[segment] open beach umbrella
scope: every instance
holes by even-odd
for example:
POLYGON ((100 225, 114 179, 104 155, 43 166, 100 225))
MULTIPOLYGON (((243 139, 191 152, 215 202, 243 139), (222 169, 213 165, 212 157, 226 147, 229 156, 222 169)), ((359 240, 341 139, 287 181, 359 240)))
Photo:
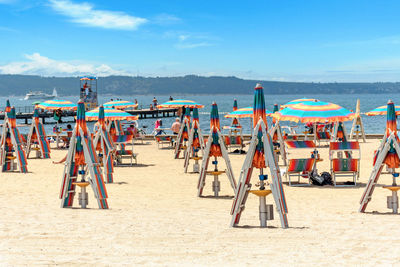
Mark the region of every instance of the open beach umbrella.
POLYGON ((355 114, 344 108, 338 105, 332 103, 320 101, 309 101, 291 105, 271 115, 278 120, 306 123, 310 122, 315 123, 319 122, 322 123, 331 122, 346 121, 354 119, 355 114))
POLYGON ((117 101, 111 101, 104 104, 103 106, 106 108, 124 109, 129 108, 135 108, 139 105, 134 103, 133 102, 120 100, 115 100, 117 101))
POLYGON ((306 98, 302 98, 300 99, 296 99, 289 102, 283 105, 281 105, 281 109, 282 109, 289 106, 296 104, 300 104, 299 103, 311 101, 312 102, 319 101, 318 99, 306 98))
MULTIPOLYGON (((246 108, 241 108, 228 114, 223 117, 227 118, 252 118, 253 116, 253 107, 244 107, 246 108)), ((268 110, 265 110, 266 114, 267 115, 273 114, 272 113, 272 112, 268 110)))
MULTIPOLYGON (((394 103, 390 100, 389 99, 387 106, 387 115, 386 132, 386 136, 389 137, 392 132, 394 132, 397 140, 398 140, 397 131, 397 124, 396 119, 395 108, 394 103)), ((398 168, 400 164, 400 161, 398 156, 393 146, 393 144, 390 144, 390 148, 384 162, 386 163, 389 168, 398 168)))
POLYGON ((72 101, 62 100, 48 100, 46 101, 41 103, 37 105, 37 107, 42 109, 49 110, 59 110, 57 109, 66 110, 77 110, 77 105, 71 102, 72 101))
MULTIPOLYGON (((382 115, 386 115, 388 110, 388 106, 386 105, 384 105, 376 108, 370 111, 365 113, 365 115, 370 116, 382 115)), ((395 111, 395 115, 400 115, 400 106, 394 106, 395 111)))
POLYGON ((198 108, 204 108, 204 105, 197 103, 191 100, 184 100, 178 99, 180 100, 174 100, 166 102, 157 106, 159 108, 177 108, 181 107, 198 108))
POLYGON ((101 109, 101 107, 104 113, 104 120, 109 121, 114 120, 112 121, 121 120, 138 120, 138 116, 135 116, 121 110, 120 110, 101 106, 87 112, 86 113, 86 120, 89 121, 97 121, 99 117, 101 109))
POLYGON ((220 131, 220 123, 217 103, 213 102, 211 107, 210 118, 210 129, 213 129, 211 139, 212 137, 212 142, 210 150, 210 156, 219 157, 223 156, 221 150, 220 146, 219 141, 218 131, 220 131))

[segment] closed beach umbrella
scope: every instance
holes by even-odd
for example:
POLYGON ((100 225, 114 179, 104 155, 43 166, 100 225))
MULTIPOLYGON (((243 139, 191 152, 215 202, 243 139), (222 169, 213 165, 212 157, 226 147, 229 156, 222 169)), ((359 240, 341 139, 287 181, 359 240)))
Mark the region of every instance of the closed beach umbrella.
POLYGON ((194 130, 193 137, 193 141, 192 145, 193 149, 198 150, 200 147, 199 132, 198 134, 199 128, 199 117, 198 110, 197 108, 193 108, 193 132, 194 130))
POLYGON ((104 120, 109 121, 130 120, 138 120, 138 116, 135 116, 128 113, 124 111, 116 109, 101 106, 99 107, 94 109, 87 112, 86 113, 86 120, 89 121, 97 121, 99 118, 101 107, 104 113, 104 120))
POLYGON ((75 159, 75 163, 77 166, 84 165, 85 163, 84 153, 83 151, 82 138, 83 138, 88 136, 88 132, 85 117, 85 106, 83 101, 79 101, 78 104, 77 109, 76 128, 75 126, 76 133, 75 131, 76 137, 76 146, 75 159), (79 129, 82 129, 84 136, 81 136, 79 129))
MULTIPOLYGON (((386 115, 388 110, 388 106, 386 105, 375 108, 375 109, 371 110, 371 111, 364 113, 368 116, 385 115, 386 115)), ((392 105, 394 106, 395 114, 395 115, 399 115, 400 113, 400 106, 396 106, 392 105)))
POLYGON ((178 99, 180 100, 174 100, 166 102, 157 106, 159 108, 177 108, 181 107, 198 108, 202 108, 205 106, 194 101, 190 100, 184 100, 178 99))
POLYGON ((292 105, 310 101, 312 102, 319 101, 318 99, 306 98, 302 98, 300 99, 296 99, 289 102, 283 105, 281 105, 281 109, 285 108, 292 105))
POLYGON ((47 110, 59 110, 57 109, 64 110, 77 110, 77 105, 71 102, 72 101, 62 100, 48 100, 44 102, 43 102, 36 106, 39 108, 47 110))
POLYGON ((119 100, 117 101, 111 101, 104 104, 103 106, 106 108, 124 109, 129 108, 137 108, 138 106, 139 105, 132 102, 128 101, 119 100))
POLYGON ((193 115, 191 116, 193 116, 193 120, 195 121, 199 121, 199 117, 198 108, 193 108, 193 113, 192 111, 193 115))
POLYGON ((220 148, 218 131, 220 131, 220 124, 217 104, 214 101, 212 104, 210 116, 210 129, 213 129, 211 138, 212 138, 211 142, 212 142, 210 150, 210 156, 219 157, 223 156, 222 155, 221 148, 220 148))
MULTIPOLYGON (((228 114, 223 117, 227 118, 252 118, 253 116, 253 107, 244 107, 246 108, 241 108, 228 114)), ((265 114, 267 115, 271 115, 272 113, 271 111, 267 110, 265 110, 265 114)))
POLYGON ((6 102, 5 113, 7 113, 11 111, 11 109, 10 100, 9 102, 8 98, 6 102))
POLYGON ((253 127, 255 127, 258 122, 260 118, 264 121, 265 125, 267 125, 266 114, 265 100, 263 90, 263 86, 262 88, 261 84, 257 84, 255 88, 254 102, 253 105, 253 127))
POLYGON ((338 105, 331 103, 320 101, 308 101, 288 106, 280 111, 273 114, 272 116, 278 120, 298 122, 305 123, 309 122, 314 123, 320 122, 321 123, 329 122, 346 121, 354 119, 355 114, 344 108, 338 105))
MULTIPOLYGON (((386 136, 389 137, 392 132, 394 132, 397 140, 398 140, 397 131, 397 124, 396 119, 395 108, 394 103, 390 100, 389 99, 387 106, 387 117, 386 132, 386 136)), ((398 156, 393 145, 394 144, 390 144, 390 148, 384 162, 387 164, 388 168, 398 168, 400 164, 400 161, 398 156)))
MULTIPOLYGON (((264 122, 267 129, 268 129, 266 117, 266 113, 264 93, 261 84, 257 84, 255 88, 254 100, 253 107, 254 112, 253 113, 253 127, 255 127, 261 118, 264 122)), ((258 143, 257 141, 256 150, 253 159, 253 166, 260 169, 266 167, 265 162, 264 147, 262 138, 263 136, 262 129, 261 127, 258 129, 254 129, 257 133, 258 143)))
MULTIPOLYGON (((189 126, 190 124, 191 119, 190 116, 190 108, 188 107, 185 108, 184 118, 184 122, 187 122, 189 126)), ((182 137, 184 140, 188 140, 189 138, 189 130, 190 130, 186 125, 186 123, 184 123, 184 129, 183 127, 182 137)))
MULTIPOLYGON (((274 104, 273 113, 280 111, 279 110, 279 108, 278 104, 274 104)), ((273 117, 272 123, 275 124, 276 123, 276 119, 274 118, 273 117)))
POLYGON ((236 111, 238 108, 237 99, 234 99, 233 107, 233 111, 236 111))

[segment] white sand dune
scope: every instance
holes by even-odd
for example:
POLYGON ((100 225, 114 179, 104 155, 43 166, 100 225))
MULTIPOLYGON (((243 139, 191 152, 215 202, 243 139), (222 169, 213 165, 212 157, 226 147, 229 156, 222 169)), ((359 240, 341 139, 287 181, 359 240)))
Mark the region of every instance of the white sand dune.
MULTIPOLYGON (((377 187, 365 214, 358 213, 359 201, 372 168, 372 155, 378 144, 378 139, 361 145, 362 155, 360 186, 353 188, 314 187, 298 188, 284 186, 289 210, 289 229, 280 229, 279 215, 275 212, 275 220, 268 222, 270 227, 263 229, 258 227, 258 198, 250 195, 238 228, 229 228, 233 191, 226 177, 221 176, 223 198, 196 197, 198 175, 183 173, 183 160, 174 160, 172 150, 158 150, 156 144, 136 145, 135 149, 139 154, 139 165, 135 167, 115 167, 115 183, 107 185, 110 210, 99 210, 89 187, 89 209, 61 209, 58 197, 64 165, 52 165, 52 160, 62 158, 67 151, 53 150, 51 160, 29 159, 29 174, 9 173, 0 173, 0 265, 93 265, 100 266, 117 265, 172 266, 176 265, 205 266, 224 266, 317 265, 400 265, 400 237, 399 216, 389 214, 386 203, 387 190, 377 187)), ((230 155, 236 179, 239 175, 245 155, 230 155)), ((328 149, 319 149, 324 161, 318 164, 318 172, 329 171, 328 149)), ((205 195, 212 195, 210 177, 205 186, 205 195)), ((380 184, 391 184, 391 177, 385 175, 379 180, 380 184)), ((268 196, 267 201, 272 204, 272 197, 268 196)), ((298 151, 290 156, 302 155, 298 151)), ((254 173, 253 185, 257 178, 254 173)))

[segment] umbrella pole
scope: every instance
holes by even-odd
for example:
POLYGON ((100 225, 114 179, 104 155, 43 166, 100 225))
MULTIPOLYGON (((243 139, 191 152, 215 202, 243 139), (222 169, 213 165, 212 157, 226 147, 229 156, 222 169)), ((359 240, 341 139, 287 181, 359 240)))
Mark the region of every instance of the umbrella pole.
POLYGON ((313 126, 314 140, 315 145, 316 143, 316 129, 317 131, 316 123, 314 123, 313 126))

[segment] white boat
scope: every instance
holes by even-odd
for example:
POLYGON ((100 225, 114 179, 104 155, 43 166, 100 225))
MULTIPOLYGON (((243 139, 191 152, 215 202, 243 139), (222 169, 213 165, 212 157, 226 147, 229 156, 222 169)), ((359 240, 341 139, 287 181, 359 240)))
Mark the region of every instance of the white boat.
POLYGON ((50 96, 50 94, 43 93, 42 91, 31 91, 28 93, 26 95, 24 99, 25 100, 48 100, 53 99, 57 97, 57 92, 55 88, 54 87, 53 92, 50 96))

